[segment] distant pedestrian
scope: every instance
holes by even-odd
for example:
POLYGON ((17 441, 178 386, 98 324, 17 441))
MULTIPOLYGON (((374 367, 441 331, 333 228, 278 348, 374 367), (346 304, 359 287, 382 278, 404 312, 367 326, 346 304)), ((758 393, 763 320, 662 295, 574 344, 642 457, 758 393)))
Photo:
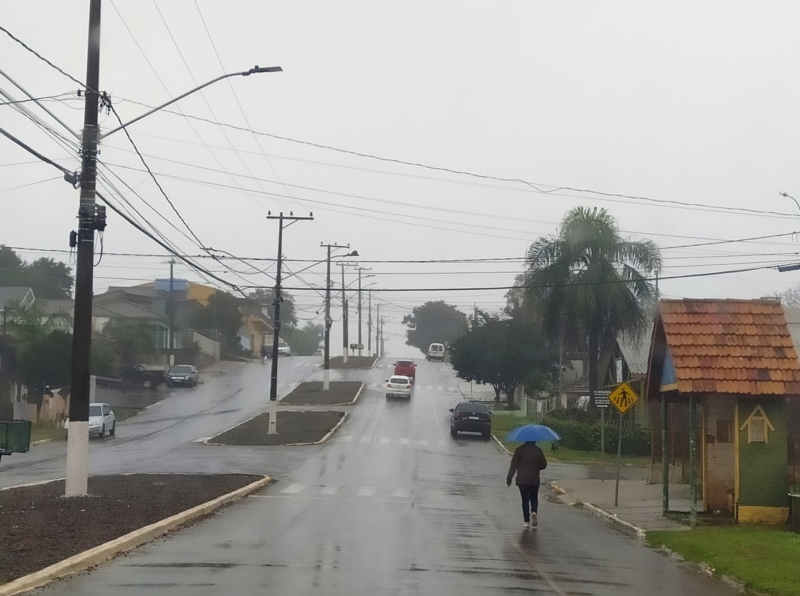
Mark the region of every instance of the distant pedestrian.
POLYGON ((260 352, 261 362, 263 363, 266 361, 268 352, 267 349, 266 345, 262 345, 261 348, 260 352))
POLYGON ((536 527, 538 523, 538 494, 540 486, 540 471, 547 467, 547 462, 543 452, 536 444, 536 442, 530 441, 519 446, 515 451, 512 458, 507 477, 507 483, 509 487, 516 473, 516 483, 520 491, 525 528, 536 527))

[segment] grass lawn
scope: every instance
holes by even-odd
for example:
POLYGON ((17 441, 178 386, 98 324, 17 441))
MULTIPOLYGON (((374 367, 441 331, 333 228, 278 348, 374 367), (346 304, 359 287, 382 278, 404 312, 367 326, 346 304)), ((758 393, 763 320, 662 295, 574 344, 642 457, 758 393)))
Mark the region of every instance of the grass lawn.
POLYGON ((800 535, 781 528, 745 525, 697 528, 687 532, 647 532, 647 540, 650 545, 656 547, 663 545, 679 554, 689 561, 707 563, 719 573, 735 577, 753 591, 780 596, 800 596, 800 535))
MULTIPOLYGON (((548 460, 575 463, 616 463, 616 454, 573 450, 560 445, 556 454, 551 453, 551 442, 538 442, 537 444, 542 448, 548 460)), ((507 442, 503 440, 506 433, 514 428, 528 423, 527 419, 508 416, 493 416, 492 423, 492 429, 494 434, 504 445, 508 449, 512 451, 521 443, 507 442)), ((623 453, 621 460, 623 465, 636 466, 645 466, 651 463, 651 458, 646 456, 627 456, 623 453)))
POLYGON ((52 423, 37 423, 32 425, 31 432, 31 443, 49 439, 53 440, 66 439, 67 431, 58 427, 52 423))
POLYGON ((141 408, 125 407, 114 407, 113 410, 117 422, 121 422, 125 420, 138 414, 141 410, 141 408))

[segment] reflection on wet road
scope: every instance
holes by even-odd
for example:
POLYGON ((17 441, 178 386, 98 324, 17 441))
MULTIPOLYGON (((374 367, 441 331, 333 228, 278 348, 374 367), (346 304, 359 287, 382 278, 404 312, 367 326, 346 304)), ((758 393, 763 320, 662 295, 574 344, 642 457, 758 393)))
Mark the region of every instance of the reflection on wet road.
MULTIPOLYGON (((733 595, 733 589, 704 576, 681 569, 666 558, 609 529, 596 518, 542 496, 539 529, 523 531, 517 491, 504 485, 509 458, 492 443, 468 436, 449 438, 449 409, 460 399, 452 373, 443 365, 419 362, 418 382, 411 400, 387 400, 378 385, 368 388, 337 435, 326 445, 309 448, 214 448, 191 443, 189 437, 217 432, 237 416, 220 412, 238 407, 238 417, 245 417, 248 370, 229 377, 226 401, 197 404, 201 420, 187 419, 191 434, 165 420, 151 438, 165 447, 164 429, 178 434, 160 467, 185 468, 184 457, 205 470, 259 471, 273 475, 277 481, 271 488, 169 538, 139 549, 91 572, 45 588, 44 594, 115 594, 122 596, 167 592, 172 595, 206 594, 451 595, 527 593, 612 595, 629 594, 733 595)), ((386 372, 378 367, 370 371, 349 371, 342 376, 379 385, 386 372)), ((580 473, 581 467, 553 466, 544 475, 544 482, 565 473, 580 473)))

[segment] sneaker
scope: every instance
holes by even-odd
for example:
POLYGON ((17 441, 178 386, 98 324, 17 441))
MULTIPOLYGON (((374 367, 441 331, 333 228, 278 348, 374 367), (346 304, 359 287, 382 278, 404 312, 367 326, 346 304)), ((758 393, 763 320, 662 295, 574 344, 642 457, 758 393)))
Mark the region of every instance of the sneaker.
POLYGON ((529 527, 532 525, 528 522, 524 522, 523 527, 525 529, 531 528, 529 527))
POLYGON ((532 513, 531 516, 531 521, 530 526, 533 527, 537 527, 538 525, 538 518, 537 513, 532 513))

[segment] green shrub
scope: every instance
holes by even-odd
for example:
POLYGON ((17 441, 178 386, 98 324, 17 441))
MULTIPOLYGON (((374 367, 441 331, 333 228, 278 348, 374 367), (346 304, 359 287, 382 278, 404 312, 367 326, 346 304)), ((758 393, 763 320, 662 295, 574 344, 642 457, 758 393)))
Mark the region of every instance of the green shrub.
MULTIPOLYGON (((601 441, 601 432, 600 423, 570 419, 570 416, 576 415, 568 410, 555 410, 545 416, 542 423, 556 431, 562 438, 561 443, 568 448, 583 451, 600 451, 601 441)), ((622 448, 625 455, 649 456, 651 452, 651 437, 649 428, 636 427, 623 429, 622 448)), ((615 453, 617 449, 618 432, 616 426, 606 426, 605 439, 605 452, 610 453, 615 453)))

